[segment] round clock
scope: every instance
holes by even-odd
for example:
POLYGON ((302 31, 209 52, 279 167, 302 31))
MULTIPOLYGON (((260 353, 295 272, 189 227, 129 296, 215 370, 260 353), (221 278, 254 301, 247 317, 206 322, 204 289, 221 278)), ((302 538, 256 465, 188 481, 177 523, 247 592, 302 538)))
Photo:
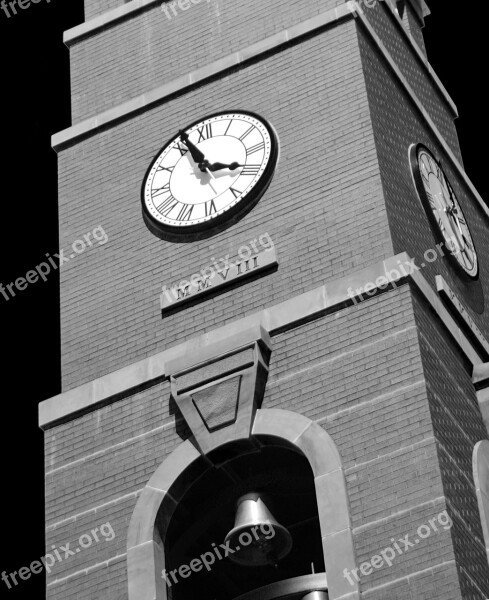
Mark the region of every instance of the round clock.
POLYGON ((153 233, 175 239, 182 239, 190 235, 198 237, 214 231, 216 226, 235 221, 256 204, 270 183, 277 158, 277 142, 271 126, 255 114, 240 111, 215 114, 180 131, 158 154, 147 171, 142 188, 142 203, 145 222, 153 233))
POLYGON ((456 195, 440 163, 430 151, 430 150, 421 144, 410 146, 410 158, 412 170, 417 191, 423 205, 433 225, 453 258, 456 265, 462 269, 465 274, 474 279, 478 276, 478 259, 474 243, 466 219, 456 195))

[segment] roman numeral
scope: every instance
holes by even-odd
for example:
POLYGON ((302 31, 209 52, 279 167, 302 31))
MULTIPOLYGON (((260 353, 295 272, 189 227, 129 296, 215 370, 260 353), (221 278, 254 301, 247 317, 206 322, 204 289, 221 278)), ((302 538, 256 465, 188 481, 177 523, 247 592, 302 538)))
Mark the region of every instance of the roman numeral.
POLYGON ((224 135, 227 135, 230 128, 233 122, 233 119, 231 119, 225 132, 224 135))
POLYGON ((164 165, 159 165, 157 168, 157 172, 160 171, 167 171, 170 173, 172 173, 175 167, 174 166, 168 167, 162 166, 164 165))
POLYGON ((207 217, 212 215, 212 214, 217 212, 216 205, 215 207, 214 200, 211 200, 205 203, 205 216, 207 217))
POLYGON ((466 246, 462 250, 462 256, 464 257, 464 261, 467 265, 470 270, 474 267, 475 261, 474 256, 473 258, 472 250, 466 246))
POLYGON ((164 216, 168 216, 168 215, 173 209, 173 208, 179 204, 179 203, 170 193, 170 196, 162 203, 158 206, 155 208, 164 216))
POLYGON ((188 151, 188 147, 187 149, 184 145, 183 148, 180 142, 178 142, 176 149, 180 151, 181 156, 185 156, 188 151))
POLYGON ((425 179, 429 180, 429 176, 428 178, 429 173, 433 171, 431 163, 431 160, 425 155, 423 155, 421 160, 421 164, 422 170, 424 167, 425 175, 425 179))
POLYGON ((190 220, 194 206, 195 205, 182 204, 182 208, 179 213, 177 219, 177 220, 182 221, 186 221, 190 220))
POLYGON ((426 188, 425 187, 425 192, 428 199, 430 205, 433 210, 438 210, 436 203, 432 194, 430 190, 426 188))
POLYGON ((230 190, 233 194, 235 198, 237 198, 243 193, 231 187, 230 190))
POLYGON ((197 143, 213 137, 212 128, 212 124, 210 123, 198 129, 199 138, 197 141, 197 143))
POLYGON ((246 175, 253 176, 257 175, 261 167, 261 165, 249 164, 250 165, 246 165, 242 168, 241 175, 246 175))
POLYGON ((265 147, 265 143, 263 142, 259 143, 254 146, 246 149, 247 155, 248 156, 256 152, 263 150, 265 147))
POLYGON ((444 175, 439 166, 438 163, 434 162, 434 171, 438 179, 441 181, 444 179, 444 175))
POLYGON ((252 124, 240 137, 239 139, 242 141, 249 135, 254 128, 254 127, 252 124))
POLYGON ((156 188, 152 189, 152 196, 153 198, 157 196, 165 193, 170 191, 170 184, 169 182, 164 185, 164 186, 160 188, 156 188))

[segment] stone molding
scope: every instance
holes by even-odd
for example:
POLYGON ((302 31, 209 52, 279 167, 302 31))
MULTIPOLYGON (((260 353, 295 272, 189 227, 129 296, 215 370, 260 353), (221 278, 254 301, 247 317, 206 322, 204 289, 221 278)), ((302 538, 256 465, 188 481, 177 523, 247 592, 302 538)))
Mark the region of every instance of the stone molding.
MULTIPOLYGON (((465 183, 475 198, 480 208, 486 217, 489 218, 489 209, 464 170, 460 163, 420 101, 414 91, 390 54, 368 20, 361 8, 357 7, 357 14, 363 25, 379 49, 397 78, 408 94, 427 125, 436 138, 447 155, 458 174, 465 183)), ((402 24, 398 15, 394 13, 404 31, 409 35, 402 24)))
MULTIPOLYGON (((52 136, 52 146, 57 152, 83 139, 115 125, 163 102, 169 97, 177 93, 183 93, 196 85, 269 52, 328 25, 354 17, 358 18, 386 60, 393 72, 408 94, 424 120, 448 156, 458 174, 468 187, 485 216, 489 219, 489 209, 465 171, 390 54, 369 22, 360 6, 355 1, 349 1, 345 4, 279 33, 238 52, 221 59, 117 106, 85 120, 52 136)), ((398 15, 389 3, 384 3, 397 21, 442 95, 457 117, 456 107, 421 51, 405 29, 398 15)))
POLYGON ((399 265, 409 263, 411 259, 407 253, 402 253, 341 278, 331 281, 315 289, 206 333, 198 337, 46 400, 39 404, 39 426, 45 430, 132 394, 168 378, 168 363, 217 343, 222 344, 223 352, 228 348, 226 340, 232 339, 232 335, 254 335, 261 327, 272 336, 299 326, 310 319, 333 313, 359 302, 353 292, 358 288, 365 288, 366 284, 372 282, 371 291, 363 297, 363 302, 392 289, 392 285, 414 284, 428 303, 460 349, 474 367, 483 363, 473 342, 459 326, 420 271, 404 275, 400 272, 399 265), (383 290, 375 286, 380 277, 385 279, 388 274, 391 285, 383 290), (397 275, 391 276, 395 270, 397 275))
POLYGON ((478 442, 474 447, 472 464, 473 468, 474 483, 475 485, 479 511, 487 556, 489 561, 489 440, 483 440, 478 442))
POLYGON ((195 70, 159 87, 134 98, 126 102, 80 122, 52 136, 52 146, 56 151, 73 144, 79 140, 92 135, 150 108, 154 105, 163 103, 167 98, 177 93, 183 93, 192 87, 229 70, 245 64, 249 61, 277 50, 281 47, 313 32, 343 20, 353 18, 355 14, 355 6, 351 1, 344 5, 337 7, 280 32, 250 46, 195 70))
MULTIPOLYGON (((358 17, 391 65, 395 63, 391 56, 372 28, 359 4, 353 1, 349 1, 344 4, 254 44, 247 48, 223 58, 174 80, 149 92, 143 94, 120 105, 84 120, 52 136, 52 146, 57 151, 99 131, 164 101, 168 97, 176 93, 181 93, 196 84, 266 53, 274 50, 303 36, 335 23, 356 17, 358 17)), ((421 50, 406 30, 395 9, 386 1, 389 13, 394 17, 407 42, 411 45, 426 71, 455 116, 458 116, 457 108, 421 50)), ((129 8, 134 2, 134 10, 139 11, 144 7, 153 5, 154 0, 134 0, 129 3, 94 19, 96 27, 91 31, 89 22, 75 28, 79 36, 83 31, 83 36, 96 32, 122 19, 120 14, 133 16, 129 8), (113 11, 114 21, 106 20, 113 11), (99 24, 103 19, 107 21, 103 26, 99 24)), ((408 91, 416 105, 422 108, 421 104, 410 87, 408 91)), ((395 74, 399 77, 400 72, 396 65, 395 74)), ((404 85, 405 79, 401 74, 400 81, 404 85)), ((436 135, 441 136, 434 125, 436 135)))
POLYGON ((172 396, 185 419, 201 452, 205 454, 222 445, 231 436, 233 440, 249 439, 255 412, 261 406, 268 376, 268 365, 272 347, 269 335, 262 327, 256 327, 247 332, 250 341, 244 343, 243 335, 231 334, 228 340, 217 342, 206 347, 175 359, 166 365, 171 384, 172 396))
MULTIPOLYGON (((278 409, 260 409, 256 413, 251 436, 273 436, 289 443, 302 453, 310 462, 315 481, 325 564, 328 574, 328 591, 330 600, 358 600, 360 596, 358 583, 352 587, 343 574, 343 568, 353 569, 356 565, 347 489, 340 455, 329 434, 316 423, 297 413, 278 409)), ((165 527, 169 524, 172 512, 176 507, 179 500, 171 495, 173 485, 178 477, 201 456, 191 441, 187 440, 179 446, 164 461, 149 480, 136 505, 129 525, 127 543, 127 557, 129 600, 167 600, 166 586, 160 572, 165 568, 164 553, 164 531, 160 533, 155 526, 158 511, 164 499, 170 508, 165 515, 165 527)), ((234 441, 232 430, 228 430, 229 436, 224 443, 234 441)))

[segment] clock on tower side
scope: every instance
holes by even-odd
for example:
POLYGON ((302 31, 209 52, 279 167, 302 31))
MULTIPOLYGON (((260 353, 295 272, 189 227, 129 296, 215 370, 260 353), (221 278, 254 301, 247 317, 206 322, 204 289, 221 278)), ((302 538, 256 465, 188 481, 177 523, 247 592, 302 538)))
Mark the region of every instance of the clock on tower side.
POLYGON ((443 502, 452 518, 450 559, 456 564, 461 597, 486 597, 489 587, 487 556, 487 504, 483 480, 485 476, 487 456, 487 412, 484 399, 488 383, 489 317, 487 306, 488 290, 489 210, 465 173, 454 123, 457 116, 456 107, 436 77, 430 77, 431 68, 426 61, 421 31, 427 11, 419 2, 398 3, 398 19, 384 7, 376 7, 368 13, 369 21, 386 48, 397 61, 395 66, 379 54, 377 45, 362 31, 359 38, 374 133, 394 254, 399 256, 397 268, 412 272, 410 285, 431 425, 424 440, 433 439, 436 449, 434 472, 438 473, 441 480, 426 487, 418 501, 443 502), (394 45, 401 19, 405 26, 402 55, 394 45), (465 350, 456 341, 459 330, 472 341, 465 350))
MULTIPOLYGON (((454 124, 455 108, 425 59, 420 29, 428 8, 421 2, 347 3, 329 0, 300 3, 223 1, 164 3, 135 0, 127 3, 86 2, 87 21, 64 35, 71 55, 73 126, 52 139, 59 156, 60 246, 66 248, 83 238, 88 248, 72 255, 61 272, 63 394, 40 405, 40 422, 46 434, 47 551, 53 558, 48 577, 48 598, 126 598, 134 600, 249 598, 271 585, 273 597, 356 598, 409 597, 460 598, 487 590, 487 562, 484 552, 484 406, 485 318, 484 209, 463 172, 454 124), (275 133, 279 150, 269 186, 246 212, 223 211, 224 221, 215 229, 213 213, 197 235, 178 240, 150 231, 143 217, 141 191, 153 164, 175 170, 186 163, 191 180, 212 196, 213 178, 192 157, 176 157, 174 164, 155 163, 183 131, 196 146, 207 153, 197 129, 214 114, 254 114, 275 133), (429 257, 420 271, 409 265, 440 243, 435 214, 429 215, 411 174, 410 147, 422 142, 442 166, 472 232, 481 268, 476 279, 467 276, 454 256, 429 257), (275 519, 289 531, 294 545, 275 568, 250 569, 218 556, 207 570, 190 561, 221 544, 234 524, 236 501, 249 493, 262 494, 275 519), (209 266, 233 264, 246 262, 247 248, 253 256, 276 253, 268 268, 185 300, 185 283, 209 266), (162 287, 177 288, 178 309, 162 311, 162 287), (80 551, 59 562, 54 551, 69 542, 80 551)), ((231 169, 217 169, 216 180, 232 182, 231 169)), ((211 157, 211 165, 239 160, 227 155, 211 157)), ((178 205, 164 217, 178 221, 178 205)))

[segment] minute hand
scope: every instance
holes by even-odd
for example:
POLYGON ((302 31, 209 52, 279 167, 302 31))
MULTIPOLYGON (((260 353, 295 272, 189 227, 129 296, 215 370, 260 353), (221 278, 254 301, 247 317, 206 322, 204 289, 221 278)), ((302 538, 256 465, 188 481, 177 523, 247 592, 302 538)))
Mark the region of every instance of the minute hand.
POLYGON ((179 131, 181 141, 186 145, 189 150, 192 157, 195 163, 200 164, 206 162, 205 156, 202 151, 201 151, 189 140, 189 136, 183 131, 179 131))

